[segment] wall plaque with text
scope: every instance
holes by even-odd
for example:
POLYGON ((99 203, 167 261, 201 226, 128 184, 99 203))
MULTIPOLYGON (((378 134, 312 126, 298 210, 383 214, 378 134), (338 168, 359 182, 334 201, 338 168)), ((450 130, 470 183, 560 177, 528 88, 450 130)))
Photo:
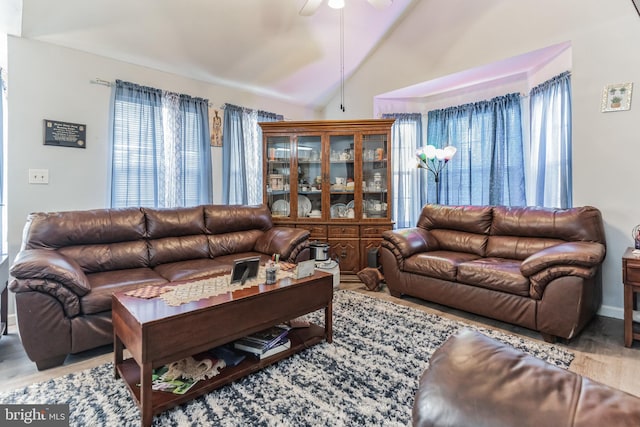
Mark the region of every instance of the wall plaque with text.
POLYGON ((86 125, 49 120, 45 119, 44 122, 44 144, 67 147, 86 148, 86 125))

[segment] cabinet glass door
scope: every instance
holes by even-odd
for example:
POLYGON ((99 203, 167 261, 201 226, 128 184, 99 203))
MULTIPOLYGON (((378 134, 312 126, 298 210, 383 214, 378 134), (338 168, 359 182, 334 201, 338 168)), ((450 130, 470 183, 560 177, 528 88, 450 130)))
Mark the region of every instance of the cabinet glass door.
POLYGON ((355 164, 354 135, 333 135, 329 137, 330 143, 330 165, 329 170, 330 192, 330 219, 348 219, 355 218, 355 203, 354 199, 355 181, 355 164))
POLYGON ((271 211, 273 217, 287 218, 291 218, 291 210, 290 206, 291 196, 291 184, 290 180, 291 172, 291 157, 290 153, 291 145, 289 136, 274 136, 267 138, 266 149, 267 160, 266 158, 267 169, 266 174, 267 204, 271 211))
POLYGON ((363 199, 362 214, 362 218, 386 218, 388 215, 388 203, 387 196, 388 184, 387 179, 388 175, 387 166, 388 147, 386 134, 371 134, 362 136, 362 157, 363 161, 362 176, 362 201, 363 199))
POLYGON ((323 181, 322 174, 322 139, 318 134, 313 136, 297 136, 297 150, 298 164, 297 177, 298 183, 297 214, 298 218, 302 218, 319 219, 323 218, 322 205, 323 181))

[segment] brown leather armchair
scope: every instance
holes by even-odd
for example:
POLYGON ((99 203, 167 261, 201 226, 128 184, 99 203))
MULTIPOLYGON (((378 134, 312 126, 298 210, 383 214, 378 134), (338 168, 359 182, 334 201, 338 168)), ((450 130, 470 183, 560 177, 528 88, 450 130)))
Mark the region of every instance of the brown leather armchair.
POLYGON ((21 251, 17 255, 10 271, 13 278, 9 288, 16 293, 16 311, 21 339, 28 356, 41 370, 61 364, 69 353, 75 353, 112 343, 111 298, 112 293, 145 286, 198 278, 230 271, 236 258, 258 255, 265 261, 277 252, 283 261, 298 262, 309 258, 308 230, 273 226, 270 212, 266 206, 205 205, 196 207, 168 209, 132 208, 30 214, 25 227, 21 251))
POLYGON ((449 338, 430 358, 429 367, 421 377, 413 408, 413 425, 417 427, 487 427, 512 426, 516 427, 560 426, 565 427, 640 426, 640 398, 628 394, 562 369, 492 339, 472 330, 466 329, 449 338))

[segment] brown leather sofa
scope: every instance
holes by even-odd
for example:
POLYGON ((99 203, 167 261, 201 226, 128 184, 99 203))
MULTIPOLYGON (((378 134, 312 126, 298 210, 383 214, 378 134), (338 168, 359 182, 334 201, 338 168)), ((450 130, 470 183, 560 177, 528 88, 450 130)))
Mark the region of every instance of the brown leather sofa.
POLYGON ((640 398, 596 382, 552 365, 478 333, 467 329, 449 338, 430 358, 429 367, 421 377, 413 408, 413 425, 421 427, 525 427, 552 426, 565 427, 640 426, 640 398))
POLYGON ((243 206, 208 205, 186 208, 166 209, 132 208, 30 214, 25 227, 21 251, 17 255, 9 273, 14 277, 9 289, 16 293, 16 312, 21 339, 27 354, 40 370, 62 364, 68 355, 112 343, 111 306, 111 293, 150 285, 198 278, 231 270, 234 259, 259 255, 263 262, 276 253, 285 261, 298 262, 309 258, 308 230, 273 226, 271 214, 266 206, 243 206))
POLYGON ((392 296, 408 295, 521 326, 541 332, 545 340, 552 342, 558 337, 569 339, 577 335, 597 311, 601 302, 601 266, 606 250, 602 218, 599 210, 593 207, 558 209, 530 207, 514 208, 494 206, 457 206, 425 205, 415 228, 388 231, 384 232, 380 252, 381 262, 386 283, 392 296))

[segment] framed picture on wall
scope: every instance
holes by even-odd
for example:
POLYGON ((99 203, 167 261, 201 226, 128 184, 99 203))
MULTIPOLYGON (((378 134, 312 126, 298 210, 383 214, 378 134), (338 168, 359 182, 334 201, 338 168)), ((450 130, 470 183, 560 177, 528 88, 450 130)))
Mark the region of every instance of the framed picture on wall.
POLYGON ((222 147, 222 118, 219 110, 209 109, 210 132, 211 142, 211 146, 218 147, 222 147))
POLYGON ((603 90, 601 108, 602 112, 606 112, 630 110, 633 83, 622 83, 620 84, 613 84, 605 86, 603 90))

